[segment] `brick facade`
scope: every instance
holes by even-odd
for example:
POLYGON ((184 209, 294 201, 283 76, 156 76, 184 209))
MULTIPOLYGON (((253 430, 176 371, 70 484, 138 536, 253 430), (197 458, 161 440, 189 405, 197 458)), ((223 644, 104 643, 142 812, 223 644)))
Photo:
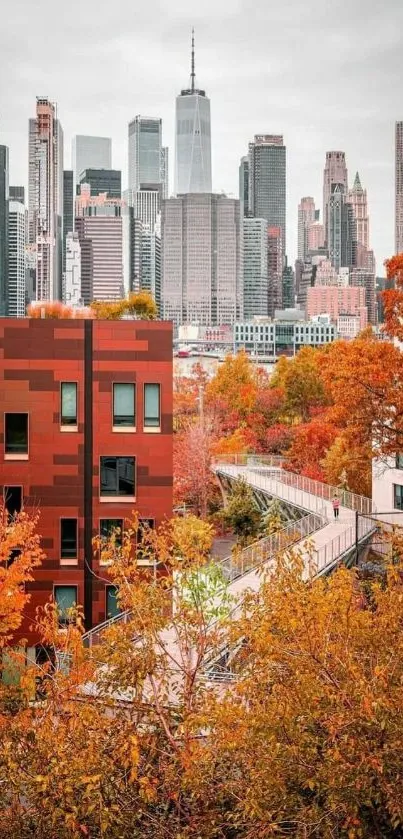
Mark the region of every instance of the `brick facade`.
POLYGON ((3 491, 5 486, 23 486, 24 509, 40 511, 39 529, 46 558, 29 587, 32 596, 20 635, 32 645, 38 640, 29 629, 37 606, 46 603, 52 595, 54 585, 77 585, 78 602, 84 605, 87 628, 105 620, 106 614, 106 583, 97 577, 107 577, 92 549, 92 538, 99 534, 100 519, 128 519, 135 508, 141 518, 153 519, 157 525, 172 514, 172 325, 166 322, 23 319, 1 319, 0 323, 0 484, 3 491), (135 499, 118 497, 110 501, 100 497, 100 457, 109 456, 136 457, 136 480, 135 499), (113 430, 113 383, 135 383, 136 417, 135 429, 113 430), (5 452, 5 417, 6 413, 28 413, 28 455, 16 457, 5 452), (61 382, 77 382, 77 425, 73 428, 61 427, 60 398, 61 382), (144 429, 144 385, 148 383, 160 385, 160 428, 144 429), (61 518, 78 519, 77 559, 62 559, 60 548, 61 518))

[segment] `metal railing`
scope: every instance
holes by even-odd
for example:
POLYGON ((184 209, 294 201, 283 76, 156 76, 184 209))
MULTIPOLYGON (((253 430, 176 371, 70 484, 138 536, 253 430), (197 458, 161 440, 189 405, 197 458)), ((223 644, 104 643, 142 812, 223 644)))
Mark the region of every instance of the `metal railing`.
POLYGON ((312 560, 315 573, 320 573, 327 568, 329 568, 365 538, 376 532, 377 526, 375 519, 367 518, 360 518, 354 525, 347 528, 320 548, 313 551, 312 560))
POLYGON ((353 493, 285 470, 279 465, 273 469, 274 464, 260 464, 260 456, 254 456, 254 462, 248 460, 245 464, 237 463, 232 464, 218 457, 213 465, 214 471, 233 477, 244 477, 248 483, 264 491, 266 483, 271 485, 266 487, 269 492, 302 508, 318 510, 320 505, 313 501, 313 497, 322 501, 331 502, 335 494, 340 498, 340 505, 365 515, 372 515, 376 510, 371 499, 353 493), (285 487, 296 492, 286 491, 285 487), (278 485, 277 493, 274 484, 278 485), (312 495, 312 500, 306 497, 312 495))
POLYGON ((231 583, 266 563, 282 551, 296 544, 318 530, 326 526, 328 522, 324 516, 314 513, 310 514, 296 521, 290 523, 277 532, 261 539, 240 551, 235 551, 219 563, 227 580, 231 583))
MULTIPOLYGON (((266 562, 280 552, 304 539, 327 524, 327 519, 321 515, 311 513, 296 521, 290 523, 276 533, 258 540, 249 546, 216 562, 222 569, 225 577, 230 584, 266 562)), ((126 623, 130 620, 131 610, 126 610, 100 624, 82 635, 85 646, 90 647, 97 643, 103 631, 118 623, 126 623)))
POLYGON ((244 453, 246 454, 226 454, 216 456, 212 458, 212 466, 213 471, 218 464, 229 464, 241 466, 249 466, 262 465, 276 467, 281 467, 285 461, 285 457, 274 455, 259 455, 244 453))

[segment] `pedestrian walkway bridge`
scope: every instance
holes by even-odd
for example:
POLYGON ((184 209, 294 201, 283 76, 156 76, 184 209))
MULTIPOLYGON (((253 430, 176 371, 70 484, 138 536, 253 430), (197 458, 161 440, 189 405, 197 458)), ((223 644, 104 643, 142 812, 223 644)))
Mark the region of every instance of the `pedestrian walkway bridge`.
MULTIPOLYGON (((228 582, 228 593, 241 599, 248 590, 256 591, 260 587, 262 569, 269 569, 279 554, 293 547, 299 551, 304 563, 304 575, 306 579, 330 573, 339 562, 345 561, 358 554, 359 546, 369 540, 378 527, 374 517, 375 510, 370 499, 285 471, 279 458, 237 455, 217 458, 212 467, 225 492, 235 480, 242 479, 252 488, 259 504, 264 497, 268 504, 272 498, 285 504, 288 510, 293 509, 297 516, 278 532, 257 541, 241 551, 235 551, 228 557, 220 561, 223 574, 228 582), (340 511, 338 520, 334 520, 332 500, 336 492, 340 499, 340 511)), ((104 630, 118 622, 127 622, 130 618, 130 612, 122 613, 89 631, 84 636, 85 644, 90 647, 98 642, 104 630)))

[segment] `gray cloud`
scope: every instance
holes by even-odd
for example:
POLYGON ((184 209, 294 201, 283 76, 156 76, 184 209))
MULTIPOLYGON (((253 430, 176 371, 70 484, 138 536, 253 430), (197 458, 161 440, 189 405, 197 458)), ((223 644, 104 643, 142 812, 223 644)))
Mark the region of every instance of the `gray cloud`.
POLYGON ((69 2, 3 0, 8 12, 2 15, 0 38, 0 141, 10 146, 11 182, 27 182, 27 120, 34 112, 36 95, 47 95, 56 101, 64 130, 66 165, 70 162, 71 137, 77 133, 112 135, 114 165, 127 173, 126 124, 137 112, 161 116, 173 166, 174 97, 188 80, 190 26, 196 27, 198 83, 206 88, 212 102, 213 188, 237 194, 239 158, 256 132, 284 133, 288 151, 288 222, 289 258, 295 259, 297 203, 302 195, 312 194, 321 206, 323 164, 326 149, 345 149, 351 181, 359 168, 363 185, 367 187, 371 216, 371 241, 377 257, 379 274, 384 258, 392 253, 394 242, 394 121, 403 118, 403 5, 400 0, 308 0, 287 0, 279 5, 262 0, 217 0, 135 3, 124 0, 73 0, 69 2))

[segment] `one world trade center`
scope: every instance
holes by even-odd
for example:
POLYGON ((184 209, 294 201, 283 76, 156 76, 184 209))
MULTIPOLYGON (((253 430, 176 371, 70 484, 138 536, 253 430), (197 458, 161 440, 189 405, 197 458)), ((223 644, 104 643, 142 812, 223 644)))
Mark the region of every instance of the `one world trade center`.
POLYGON ((182 90, 180 95, 176 99, 176 137, 175 160, 175 194, 179 195, 187 193, 212 193, 211 164, 211 138, 210 101, 205 92, 196 87, 195 70, 194 34, 192 30, 192 45, 190 87, 182 90))

